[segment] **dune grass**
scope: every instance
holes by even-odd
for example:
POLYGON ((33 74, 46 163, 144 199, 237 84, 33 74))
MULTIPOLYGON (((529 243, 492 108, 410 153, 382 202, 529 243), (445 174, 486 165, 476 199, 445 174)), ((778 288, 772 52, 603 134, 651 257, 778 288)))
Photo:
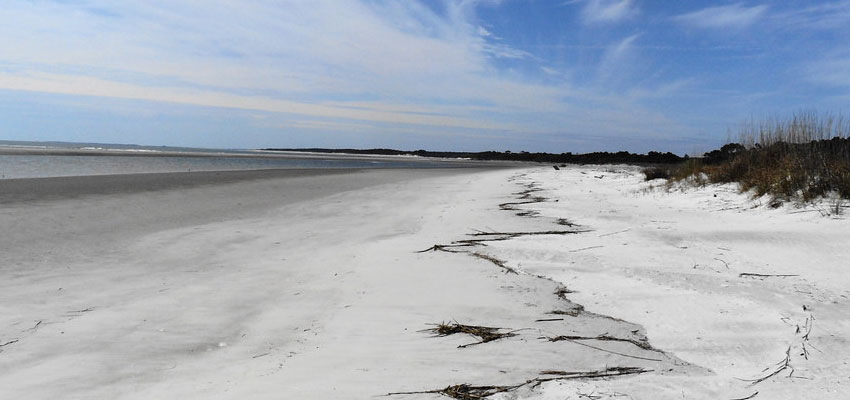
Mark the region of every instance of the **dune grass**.
POLYGON ((786 201, 798 200, 808 202, 827 197, 850 200, 850 122, 839 116, 829 115, 821 116, 813 112, 801 112, 785 120, 774 119, 748 122, 741 130, 739 143, 730 143, 717 150, 708 153, 701 159, 692 159, 666 171, 658 172, 658 168, 645 170, 647 181, 667 174, 668 182, 688 181, 695 184, 718 183, 738 183, 742 192, 750 191, 757 197, 768 195, 772 198, 771 204, 780 204, 786 201))

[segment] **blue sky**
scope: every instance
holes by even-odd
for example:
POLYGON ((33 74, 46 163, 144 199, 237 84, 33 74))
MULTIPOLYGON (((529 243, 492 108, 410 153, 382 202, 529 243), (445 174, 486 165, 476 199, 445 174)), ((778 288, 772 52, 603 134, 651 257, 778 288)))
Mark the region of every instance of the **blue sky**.
POLYGON ((626 150, 640 152, 655 150, 694 154, 720 146, 747 118, 782 117, 803 109, 846 114, 850 99, 850 0, 812 1, 472 0, 180 0, 157 2, 99 0, 11 0, 0 8, 0 123, 0 140, 52 140, 208 147, 390 147, 406 149, 578 152, 626 150))

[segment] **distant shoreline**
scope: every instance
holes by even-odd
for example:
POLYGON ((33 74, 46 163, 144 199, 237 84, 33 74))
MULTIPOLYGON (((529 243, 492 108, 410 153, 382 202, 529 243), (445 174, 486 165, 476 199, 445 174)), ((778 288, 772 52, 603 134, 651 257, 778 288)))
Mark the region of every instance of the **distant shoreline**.
POLYGON ((524 152, 498 151, 470 152, 432 151, 420 150, 410 151, 380 148, 374 149, 340 149, 318 148, 266 148, 261 151, 272 152, 305 153, 320 154, 341 154, 361 156, 416 156, 426 158, 457 159, 484 161, 506 161, 566 164, 678 164, 688 159, 669 152, 665 153, 651 151, 646 154, 639 154, 622 151, 613 153, 609 152, 596 152, 580 154, 574 154, 570 152, 560 153, 524 152))

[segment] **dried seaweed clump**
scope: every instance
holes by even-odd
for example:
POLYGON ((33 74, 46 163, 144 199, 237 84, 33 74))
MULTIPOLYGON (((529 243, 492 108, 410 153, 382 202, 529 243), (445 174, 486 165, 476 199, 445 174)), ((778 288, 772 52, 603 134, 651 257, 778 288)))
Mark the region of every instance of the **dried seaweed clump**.
POLYGON ((461 333, 476 337, 480 340, 474 343, 458 346, 460 348, 486 343, 508 337, 516 336, 515 332, 498 332, 504 328, 500 328, 468 325, 460 324, 456 322, 448 323, 443 322, 430 329, 424 330, 432 333, 436 336, 441 337, 448 336, 461 333))
POLYGON ((478 400, 487 398, 496 394, 511 391, 523 385, 505 386, 475 386, 467 384, 459 384, 446 387, 443 389, 423 391, 407 392, 402 392, 388 393, 389 396, 398 395, 423 394, 433 393, 460 400, 478 400))

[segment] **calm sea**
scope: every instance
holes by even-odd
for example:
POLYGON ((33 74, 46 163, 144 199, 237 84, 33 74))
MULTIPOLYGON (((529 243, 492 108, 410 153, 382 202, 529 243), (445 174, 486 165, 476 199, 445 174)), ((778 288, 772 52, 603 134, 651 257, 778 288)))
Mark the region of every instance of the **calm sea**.
POLYGON ((350 168, 437 168, 470 166, 470 162, 427 159, 415 157, 381 157, 334 155, 274 154, 269 157, 257 157, 258 152, 242 150, 218 150, 183 148, 110 145, 99 144, 22 142, 0 141, 0 152, 20 151, 59 150, 113 152, 117 155, 80 155, 26 154, 0 155, 0 179, 142 173, 265 169, 350 168))

